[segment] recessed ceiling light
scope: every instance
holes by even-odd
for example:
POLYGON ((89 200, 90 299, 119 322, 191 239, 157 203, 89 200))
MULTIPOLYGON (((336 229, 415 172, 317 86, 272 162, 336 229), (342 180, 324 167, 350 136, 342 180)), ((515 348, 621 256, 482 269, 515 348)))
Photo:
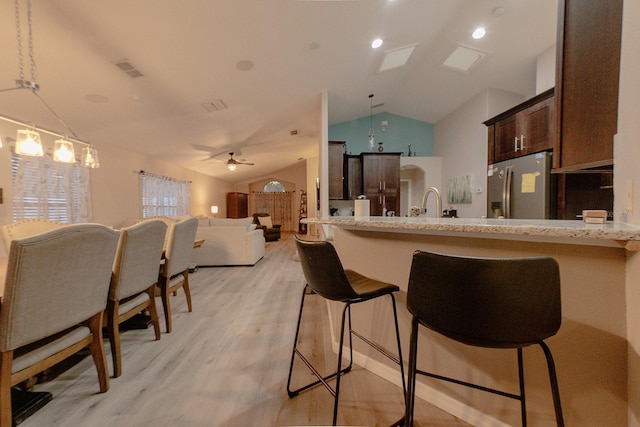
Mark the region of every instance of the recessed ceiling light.
POLYGON ((375 49, 381 47, 383 43, 383 40, 379 38, 377 38, 371 43, 371 47, 375 49))
POLYGON ((486 33, 485 29, 481 27, 480 27, 473 31, 472 36, 475 39, 480 39, 484 37, 486 33))

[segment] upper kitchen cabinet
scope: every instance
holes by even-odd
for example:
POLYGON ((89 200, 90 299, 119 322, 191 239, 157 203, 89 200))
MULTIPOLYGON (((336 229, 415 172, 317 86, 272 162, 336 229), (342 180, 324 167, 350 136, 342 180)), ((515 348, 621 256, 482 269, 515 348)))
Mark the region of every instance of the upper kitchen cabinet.
POLYGON ((393 211, 398 216, 400 212, 400 159, 401 153, 361 153, 361 159, 363 192, 370 201, 370 215, 375 216, 380 216, 389 211, 393 211))
POLYGON ((343 158, 345 143, 344 141, 329 141, 328 148, 328 158, 329 190, 329 199, 343 199, 343 173, 344 167, 343 158))
POLYGON ((556 76, 556 128, 557 144, 553 165, 556 172, 569 172, 613 164, 613 138, 617 130, 617 113, 623 0, 591 1, 579 0, 559 0, 556 76))
POLYGON ((344 180, 343 192, 344 198, 349 200, 356 199, 362 192, 361 156, 344 154, 343 164, 344 162, 343 174, 344 180))
POLYGON ((488 127, 488 165, 501 161, 539 152, 553 149, 555 142, 555 114, 554 89, 550 89, 533 98, 484 122, 488 127))

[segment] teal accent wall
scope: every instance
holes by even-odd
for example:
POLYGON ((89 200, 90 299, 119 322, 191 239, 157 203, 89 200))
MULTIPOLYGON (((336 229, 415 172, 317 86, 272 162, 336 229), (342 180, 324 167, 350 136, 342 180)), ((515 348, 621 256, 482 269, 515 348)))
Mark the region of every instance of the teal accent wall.
MULTIPOLYGON (((383 142, 384 152, 402 152, 406 156, 408 152, 408 144, 411 144, 411 150, 418 156, 433 156, 434 145, 433 124, 388 113, 373 114, 373 126, 375 138, 375 146, 374 151, 377 151, 379 142, 383 142), (381 129, 381 122, 386 120, 388 124, 384 133, 381 129)), ((370 116, 328 126, 328 136, 330 141, 347 141, 347 152, 356 155, 362 152, 369 152, 368 137, 371 121, 370 116)))

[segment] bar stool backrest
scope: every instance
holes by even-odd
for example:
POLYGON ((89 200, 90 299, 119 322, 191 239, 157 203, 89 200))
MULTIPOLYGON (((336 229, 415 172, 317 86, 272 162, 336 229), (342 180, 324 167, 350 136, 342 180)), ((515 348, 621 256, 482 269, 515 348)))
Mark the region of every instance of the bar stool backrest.
POLYGON ((518 348, 535 343, 556 334, 561 324, 560 278, 558 264, 552 257, 506 258, 477 258, 446 255, 417 250, 413 256, 407 295, 407 308, 418 320, 420 324, 459 342, 475 346, 495 348, 518 348))
POLYGON ((343 266, 333 245, 326 241, 314 241, 302 240, 297 235, 294 236, 303 272, 309 286, 313 291, 325 298, 337 301, 346 301, 358 298, 358 294, 353 289, 345 273, 343 266))

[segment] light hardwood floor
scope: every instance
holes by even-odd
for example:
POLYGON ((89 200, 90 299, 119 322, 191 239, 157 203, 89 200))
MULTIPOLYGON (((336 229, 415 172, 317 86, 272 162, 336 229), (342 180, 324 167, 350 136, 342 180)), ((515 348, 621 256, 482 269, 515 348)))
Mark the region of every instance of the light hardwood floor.
MULTIPOLYGON (((295 249, 293 235, 288 233, 280 241, 267 243, 266 256, 254 267, 203 268, 189 276, 194 307, 192 313, 187 312, 183 292, 172 298, 173 330, 171 334, 163 333, 160 341, 154 341, 153 329, 125 331, 122 335, 123 376, 110 380, 110 390, 104 394, 98 393, 97 375, 90 358, 86 357, 54 379, 37 385, 35 389, 53 392, 54 399, 20 425, 24 427, 49 426, 276 426, 327 425, 331 423, 333 398, 324 388, 318 387, 291 399, 287 396, 286 383, 300 299, 304 281, 299 263, 294 259, 295 249)), ((359 367, 355 367, 352 372, 343 377, 338 423, 344 425, 389 426, 401 417, 404 409, 402 389, 359 367)), ((308 298, 300 339, 319 365, 335 366, 335 356, 330 349, 325 307, 320 297, 308 298)), ((416 399, 416 426, 467 426, 455 417, 416 399)), ((296 363, 296 381, 303 381, 309 370, 300 363, 296 363)), ((111 364, 108 341, 104 341, 111 374, 111 364)))

